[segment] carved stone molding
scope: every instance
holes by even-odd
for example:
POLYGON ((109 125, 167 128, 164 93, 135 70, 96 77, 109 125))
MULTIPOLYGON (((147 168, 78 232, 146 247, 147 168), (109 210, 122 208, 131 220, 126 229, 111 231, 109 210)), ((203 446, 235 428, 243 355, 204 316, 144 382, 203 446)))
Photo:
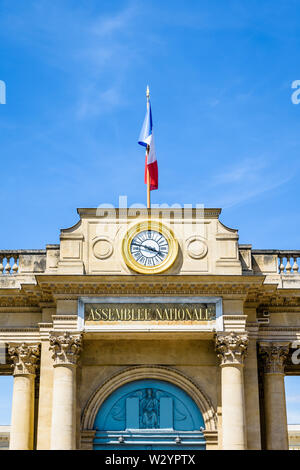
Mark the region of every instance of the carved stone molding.
POLYGON ((259 353, 261 358, 263 362, 264 370, 265 373, 279 373, 284 374, 284 368, 287 357, 289 352, 289 348, 288 344, 279 344, 273 343, 267 344, 262 342, 259 347, 259 353))
POLYGON ((228 333, 230 334, 221 334, 216 337, 216 346, 217 356, 221 362, 220 366, 233 365, 243 365, 244 359, 246 355, 248 343, 248 338, 247 334, 237 334, 233 332, 228 333))
POLYGON ((96 431, 97 430, 82 430, 81 433, 81 450, 93 450, 93 442, 95 437, 96 431))
POLYGON ((207 254, 208 249, 207 245, 201 238, 201 237, 193 235, 186 240, 186 244, 187 252, 190 257, 194 259, 200 259, 204 258, 207 254))
POLYGON ((12 344, 8 346, 8 352, 13 362, 12 366, 14 369, 13 376, 22 375, 27 375, 32 374, 33 376, 36 372, 36 369, 38 365, 40 354, 40 349, 39 345, 31 345, 24 343, 20 344, 12 344))
POLYGON ((206 443, 206 449, 209 450, 217 450, 218 448, 218 432, 216 431, 204 430, 203 433, 206 443))
POLYGON ((50 344, 50 350, 52 350, 52 357, 54 361, 54 366, 65 365, 77 365, 78 360, 81 352, 82 346, 82 334, 72 335, 68 332, 64 332, 63 334, 55 334, 51 333, 49 338, 50 344))
POLYGON ((138 275, 126 276, 122 275, 104 276, 100 278, 95 275, 86 276, 81 276, 76 279, 66 275, 58 276, 47 276, 39 279, 39 287, 45 294, 51 293, 53 297, 64 296, 63 298, 76 299, 80 296, 85 295, 91 295, 95 296, 102 295, 152 295, 161 294, 178 295, 212 295, 216 296, 229 294, 247 296, 250 290, 263 292, 262 279, 255 277, 245 279, 242 275, 239 280, 235 278, 234 283, 225 276, 214 276, 214 280, 209 276, 198 276, 187 275, 182 279, 178 280, 178 276, 161 276, 149 275, 141 277, 138 275))
POLYGON ((112 255, 114 250, 113 243, 108 237, 99 237, 99 238, 95 240, 92 247, 93 253, 95 257, 102 260, 108 258, 112 255))

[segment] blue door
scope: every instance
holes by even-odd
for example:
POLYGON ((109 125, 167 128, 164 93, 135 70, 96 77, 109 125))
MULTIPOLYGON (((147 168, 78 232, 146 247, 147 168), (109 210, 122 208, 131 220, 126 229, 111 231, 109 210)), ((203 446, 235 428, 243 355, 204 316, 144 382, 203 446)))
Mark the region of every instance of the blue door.
POLYGON ((164 450, 205 450, 205 440, 202 432, 204 425, 202 414, 193 400, 187 393, 178 387, 168 382, 148 379, 131 382, 114 391, 105 401, 99 410, 94 423, 95 434, 94 445, 94 450, 141 450, 145 449, 164 450))

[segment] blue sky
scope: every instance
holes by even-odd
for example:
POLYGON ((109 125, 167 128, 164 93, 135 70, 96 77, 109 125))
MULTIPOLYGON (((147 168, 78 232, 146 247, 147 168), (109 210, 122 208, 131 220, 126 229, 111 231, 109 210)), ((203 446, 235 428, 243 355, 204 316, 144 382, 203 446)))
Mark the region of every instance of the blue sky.
POLYGON ((223 208, 222 221, 227 225, 239 229, 241 243, 252 243, 255 248, 299 248, 300 220, 297 216, 299 199, 299 148, 300 106, 291 103, 292 81, 299 79, 300 17, 299 3, 293 0, 271 1, 171 0, 128 1, 64 0, 0 0, 0 77, 7 85, 7 104, 0 107, 1 169, 0 203, 5 230, 1 231, 0 244, 2 248, 43 248, 45 244, 58 242, 60 228, 71 226, 77 221, 76 207, 95 207, 105 202, 117 205, 119 194, 127 194, 129 203, 145 202, 145 186, 143 180, 144 153, 137 140, 145 112, 145 87, 150 85, 159 169, 160 189, 151 193, 153 203, 196 203, 223 208))
POLYGON ((153 203, 202 203, 207 207, 223 207, 222 220, 226 225, 239 229, 241 243, 252 243, 255 248, 298 249, 300 228, 299 207, 299 150, 300 106, 292 103, 292 81, 299 79, 300 13, 298 0, 226 0, 163 0, 134 1, 113 0, 0 0, 0 79, 6 83, 7 101, 5 105, 0 104, 1 179, 0 194, 2 229, 0 235, 1 249, 40 248, 59 241, 59 229, 73 225, 77 220, 76 207, 95 207, 106 202, 117 205, 119 195, 127 195, 129 204, 145 202, 146 194, 143 178, 144 153, 137 140, 145 112, 145 88, 150 86, 159 171, 160 189, 151 193, 153 203))

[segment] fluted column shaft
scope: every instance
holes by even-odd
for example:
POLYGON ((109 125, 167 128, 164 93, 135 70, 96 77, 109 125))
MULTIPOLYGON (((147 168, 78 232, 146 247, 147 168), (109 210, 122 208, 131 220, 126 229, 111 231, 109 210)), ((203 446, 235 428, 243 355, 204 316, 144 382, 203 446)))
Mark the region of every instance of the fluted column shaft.
POLYGON ((12 404, 11 433, 10 431, 10 450, 32 450, 34 439, 34 407, 35 385, 35 374, 40 352, 39 347, 35 345, 28 345, 24 343, 17 345, 10 345, 8 351, 13 361, 14 373, 13 397, 12 404))
POLYGON ((267 343, 260 343, 260 354, 263 360, 264 368, 264 401, 265 413, 266 435, 266 448, 269 450, 288 450, 288 437, 287 416, 284 377, 284 364, 290 348, 285 344, 267 343))
POLYGON ((244 386, 243 371, 243 363, 248 343, 247 335, 238 335, 234 333, 230 333, 217 336, 216 341, 216 348, 218 357, 221 362, 221 386, 222 408, 222 446, 224 450, 243 450, 247 448, 245 413, 244 386))
POLYGON ((82 343, 81 336, 65 333, 62 335, 50 335, 50 348, 53 352, 54 365, 53 388, 52 423, 51 427, 51 449, 56 450, 71 450, 76 448, 76 368, 81 349, 82 343))

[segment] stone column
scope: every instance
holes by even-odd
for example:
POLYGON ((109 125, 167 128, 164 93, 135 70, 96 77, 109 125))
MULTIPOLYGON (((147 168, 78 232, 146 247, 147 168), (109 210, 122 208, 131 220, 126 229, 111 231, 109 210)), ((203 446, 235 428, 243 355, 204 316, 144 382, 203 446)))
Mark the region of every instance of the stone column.
POLYGON ((10 450, 32 450, 34 441, 34 411, 35 403, 34 399, 35 391, 35 375, 40 353, 39 346, 24 343, 16 345, 9 345, 8 352, 13 362, 14 371, 13 373, 14 377, 11 426, 10 439, 10 450))
POLYGON ((266 448, 269 450, 288 450, 288 436, 287 417, 285 391, 284 376, 284 364, 288 354, 289 348, 287 344, 269 343, 261 343, 259 348, 261 359, 262 357, 264 368, 264 403, 266 430, 266 448))
POLYGON ((216 347, 217 355, 220 360, 221 372, 221 386, 222 408, 222 427, 223 441, 222 446, 224 450, 243 450, 247 448, 246 432, 245 413, 243 367, 244 359, 248 344, 248 339, 246 334, 237 334, 232 332, 219 335, 216 338, 216 347))
POLYGON ((53 353, 54 364, 53 387, 52 417, 51 430, 51 449, 56 450, 71 450, 76 448, 76 369, 82 345, 82 340, 81 335, 73 335, 66 332, 63 334, 50 334, 50 348, 53 353))
POLYGON ((51 445, 51 430, 52 408, 53 378, 54 369, 51 351, 49 351, 49 331, 45 332, 41 331, 41 348, 40 371, 39 405, 38 414, 37 443, 37 450, 49 450, 51 445))

